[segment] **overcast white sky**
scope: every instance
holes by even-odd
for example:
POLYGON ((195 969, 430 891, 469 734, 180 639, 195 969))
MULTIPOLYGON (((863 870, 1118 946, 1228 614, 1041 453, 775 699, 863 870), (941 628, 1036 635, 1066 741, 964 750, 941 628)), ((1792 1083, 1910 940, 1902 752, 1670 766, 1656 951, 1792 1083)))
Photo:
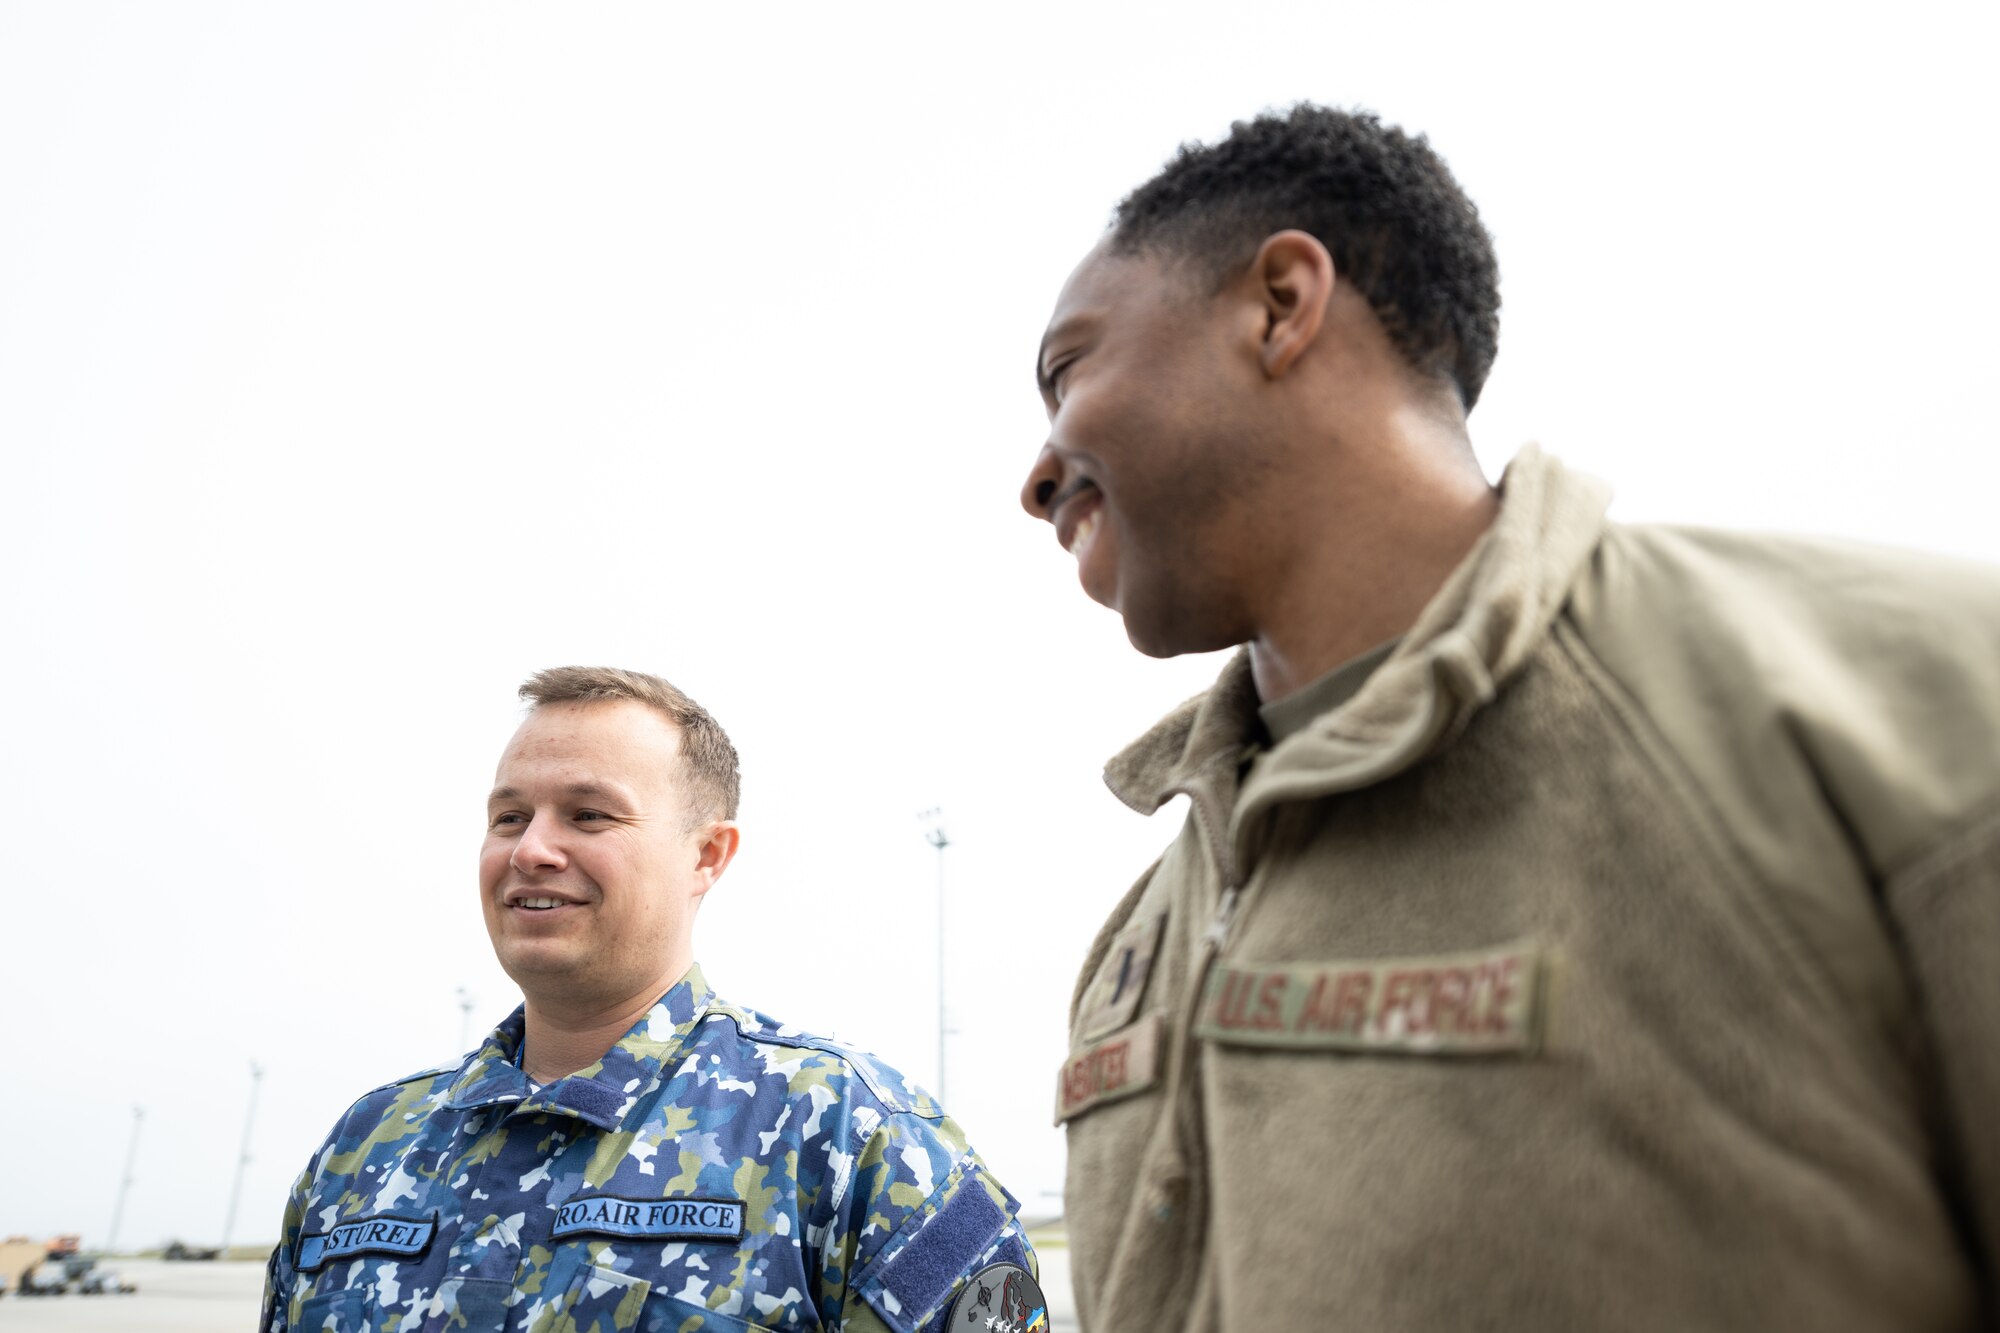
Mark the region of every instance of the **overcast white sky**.
POLYGON ((953 1108, 1005 1183, 1038 1211, 1061 1185, 1062 1137, 1048 1125, 1071 981, 1096 924, 1181 818, 1138 819, 1101 789, 1101 761, 1214 674, 1215 660, 1144 660, 1013 497, 1045 428, 1030 363, 1055 292, 1118 198, 1185 140, 1295 98, 1369 107, 1432 138, 1481 207, 1502 259, 1503 349, 1472 428, 1491 473, 1529 438, 1615 483, 1621 517, 1833 532, 2000 560, 1995 457, 1994 6, 1848 7, 1174 4, 947 6, 96 3, 0 1, 0 675, 6 926, 0 937, 0 1232, 107 1234, 135 1102, 147 1112, 121 1244, 220 1238, 253 1058, 268 1066, 235 1242, 269 1242, 291 1178, 354 1095, 459 1051, 458 986, 474 992, 482 1031, 517 1000, 486 948, 472 874, 493 761, 516 719, 515 684, 542 665, 596 661, 663 672, 716 712, 744 755, 746 847, 700 920, 697 953, 723 993, 934 1078, 935 861, 913 812, 948 811, 953 1108))

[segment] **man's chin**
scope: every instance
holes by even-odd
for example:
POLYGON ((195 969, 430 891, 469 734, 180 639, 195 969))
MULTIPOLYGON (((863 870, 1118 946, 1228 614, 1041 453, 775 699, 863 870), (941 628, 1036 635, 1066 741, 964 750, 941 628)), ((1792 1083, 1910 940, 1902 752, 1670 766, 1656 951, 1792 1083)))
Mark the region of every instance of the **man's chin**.
POLYGON ((528 942, 515 942, 506 947, 496 948, 496 958, 502 969, 524 992, 554 987, 573 988, 576 979, 588 972, 588 959, 583 950, 567 946, 566 942, 541 940, 528 942))
POLYGON ((1128 639, 1133 647, 1145 655, 1157 659, 1166 659, 1185 654, 1187 650, 1174 646, 1170 643, 1157 641, 1134 630, 1128 621, 1127 626, 1128 639))
POLYGON ((1243 639, 1197 625, 1184 616, 1154 613, 1148 615, 1146 607, 1119 607, 1129 642, 1144 655, 1158 659, 1165 659, 1190 654, 1217 651, 1237 646, 1243 639))

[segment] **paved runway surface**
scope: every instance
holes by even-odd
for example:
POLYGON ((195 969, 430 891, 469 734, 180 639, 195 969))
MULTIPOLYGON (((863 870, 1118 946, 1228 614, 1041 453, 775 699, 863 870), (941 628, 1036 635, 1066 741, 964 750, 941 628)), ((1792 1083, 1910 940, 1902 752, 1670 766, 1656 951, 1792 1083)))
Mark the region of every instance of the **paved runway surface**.
POLYGON ((101 1266, 114 1269, 140 1288, 131 1295, 22 1297, 12 1290, 0 1299, 0 1331, 82 1330, 103 1333, 253 1333, 258 1317, 263 1274, 262 1263, 191 1263, 133 1259, 107 1261, 101 1266))
MULTIPOLYGON (((261 1263, 171 1263, 154 1260, 120 1260, 107 1263, 140 1287, 133 1295, 21 1298, 12 1291, 0 1298, 0 1332, 18 1333, 253 1333, 258 1317, 263 1271, 261 1263)), ((1042 1285, 1051 1305, 1052 1333, 1077 1333, 1070 1292, 1067 1248, 1050 1245, 1040 1252, 1042 1285)))

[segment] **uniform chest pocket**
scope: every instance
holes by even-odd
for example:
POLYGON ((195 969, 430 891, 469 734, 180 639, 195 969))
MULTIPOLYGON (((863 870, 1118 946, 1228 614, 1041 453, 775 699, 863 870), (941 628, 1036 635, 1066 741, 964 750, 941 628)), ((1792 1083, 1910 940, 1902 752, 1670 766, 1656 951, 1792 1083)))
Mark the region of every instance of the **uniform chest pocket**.
POLYGON ((358 1288, 347 1288, 319 1294, 306 1299, 289 1325, 293 1333, 365 1333, 369 1326, 369 1308, 365 1292, 358 1288))
POLYGON ((767 1326, 752 1324, 738 1317, 708 1310, 703 1306, 668 1295, 655 1295, 647 1305, 644 1320, 639 1326, 639 1333, 761 1333, 767 1326))
POLYGON ((504 1328, 514 1284, 506 1281, 449 1278, 430 1294, 406 1281, 391 1287, 379 1280, 307 1296, 288 1325, 292 1333, 367 1333, 383 1326, 400 1329, 419 1326, 423 1333, 499 1333, 504 1328))
POLYGON ((428 1316, 421 1325, 424 1333, 499 1333, 504 1329, 514 1285, 505 1280, 450 1278, 440 1284, 435 1299, 426 1308, 428 1316))
POLYGON ((550 1284, 556 1296, 530 1312, 527 1333, 635 1333, 650 1326, 644 1322, 649 1305, 650 1283, 643 1279, 585 1263, 580 1265, 550 1284))
POLYGON ((759 1333, 764 1327, 651 1288, 650 1282, 613 1270, 585 1264, 567 1283, 553 1302, 529 1324, 530 1333, 759 1333))

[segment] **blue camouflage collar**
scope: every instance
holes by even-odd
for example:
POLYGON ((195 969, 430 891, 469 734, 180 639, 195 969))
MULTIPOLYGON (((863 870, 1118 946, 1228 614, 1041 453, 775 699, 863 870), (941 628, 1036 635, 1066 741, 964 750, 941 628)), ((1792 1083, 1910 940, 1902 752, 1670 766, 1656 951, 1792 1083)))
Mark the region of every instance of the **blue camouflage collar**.
POLYGON ((704 1016, 715 995, 696 965, 596 1062, 530 1093, 528 1079, 514 1061, 524 1038, 524 1008, 517 1008, 462 1065, 444 1104, 453 1111, 513 1104, 513 1111, 567 1115, 605 1131, 616 1130, 631 1099, 642 1087, 650 1086, 704 1016))

